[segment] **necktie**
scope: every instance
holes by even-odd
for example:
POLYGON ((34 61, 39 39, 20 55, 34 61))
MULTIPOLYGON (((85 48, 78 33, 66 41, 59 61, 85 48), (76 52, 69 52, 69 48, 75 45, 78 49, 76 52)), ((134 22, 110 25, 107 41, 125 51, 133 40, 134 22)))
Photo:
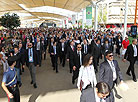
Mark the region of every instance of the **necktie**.
POLYGON ((115 81, 117 77, 115 67, 113 63, 113 61, 111 61, 111 68, 113 72, 113 81, 115 81))
POLYGON ((85 53, 87 53, 87 49, 86 46, 88 45, 85 45, 85 53))
POLYGON ((78 55, 80 63, 81 66, 82 64, 81 59, 81 55, 80 51, 78 51, 78 55))
POLYGON ((78 56, 80 56, 80 52, 78 52, 78 56))
POLYGON ((114 67, 113 61, 111 61, 111 66, 114 67))
POLYGON ((54 54, 56 54, 56 47, 54 47, 54 54))
POLYGON ((74 48, 73 46, 73 50, 74 52, 74 48))
POLYGON ((30 51, 30 56, 32 56, 31 48, 29 49, 30 51))

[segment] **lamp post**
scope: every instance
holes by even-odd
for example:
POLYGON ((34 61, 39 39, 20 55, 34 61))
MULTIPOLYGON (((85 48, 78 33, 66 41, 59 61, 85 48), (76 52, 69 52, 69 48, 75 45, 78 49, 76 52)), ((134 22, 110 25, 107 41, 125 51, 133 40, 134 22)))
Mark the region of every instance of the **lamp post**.
POLYGON ((127 20, 128 8, 128 0, 125 0, 125 12, 124 23, 124 27, 123 40, 125 38, 127 29, 127 20))

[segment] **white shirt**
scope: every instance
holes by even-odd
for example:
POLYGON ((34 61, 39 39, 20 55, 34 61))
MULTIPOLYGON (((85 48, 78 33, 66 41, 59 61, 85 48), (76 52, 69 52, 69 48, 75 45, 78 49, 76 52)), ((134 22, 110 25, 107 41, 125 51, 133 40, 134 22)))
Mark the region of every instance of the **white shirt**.
POLYGON ((62 51, 64 51, 64 43, 62 43, 62 51))
POLYGON ((37 45, 37 50, 40 50, 40 42, 38 42, 37 45))
POLYGON ((115 81, 117 77, 115 67, 113 61, 111 61, 107 60, 113 72, 113 81, 115 81))
POLYGON ((87 44, 84 44, 84 54, 88 53, 87 52, 87 44))
POLYGON ((82 89, 85 89, 88 84, 89 86, 90 82, 93 88, 95 86, 96 86, 97 82, 95 73, 93 65, 91 65, 86 67, 82 66, 80 68, 79 75, 77 85, 78 89, 80 89, 80 82, 81 80, 84 82, 84 86, 83 84, 82 89), (94 86, 93 86, 93 85, 94 85, 94 86))
POLYGON ((57 54, 56 50, 56 46, 53 46, 55 56, 57 54))
POLYGON ((90 45, 92 40, 93 39, 87 39, 88 41, 89 46, 90 45))
POLYGON ((136 45, 134 45, 132 44, 134 52, 134 57, 138 56, 137 55, 137 49, 136 45))
POLYGON ((71 47, 74 52, 74 46, 71 46, 71 47))
POLYGON ((80 42, 80 40, 76 40, 75 43, 79 44, 80 42))

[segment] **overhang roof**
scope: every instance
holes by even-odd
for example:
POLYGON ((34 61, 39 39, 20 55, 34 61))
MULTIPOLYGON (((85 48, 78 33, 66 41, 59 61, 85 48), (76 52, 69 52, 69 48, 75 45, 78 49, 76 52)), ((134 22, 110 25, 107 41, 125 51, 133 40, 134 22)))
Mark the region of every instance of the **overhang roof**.
MULTIPOLYGON (((21 18, 21 20, 34 19, 46 19, 46 18, 46 17, 50 17, 58 19, 63 19, 64 17, 68 17, 73 14, 73 13, 78 12, 83 8, 84 8, 89 5, 90 5, 90 2, 87 0, 0 0, 0 15, 1 17, 4 13, 8 12, 13 13, 17 13, 21 18)), ((48 19, 50 19, 51 18, 47 18, 48 19)))

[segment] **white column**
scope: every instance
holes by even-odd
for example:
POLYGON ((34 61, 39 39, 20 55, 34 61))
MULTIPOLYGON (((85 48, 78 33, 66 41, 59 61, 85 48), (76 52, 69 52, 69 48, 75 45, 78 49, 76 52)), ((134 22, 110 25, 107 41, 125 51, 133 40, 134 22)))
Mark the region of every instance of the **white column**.
POLYGON ((96 3, 95 8, 95 21, 94 30, 97 31, 98 18, 98 8, 96 3))
POLYGON ((79 25, 78 20, 79 22, 78 17, 78 12, 77 14, 77 28, 79 28, 79 25))
POLYGON ((128 9, 128 0, 125 0, 125 11, 124 24, 124 28, 123 39, 124 39, 126 35, 127 25, 127 21, 128 9))
POLYGON ((62 23, 62 27, 65 28, 65 23, 63 18, 62 23))
POLYGON ((85 14, 84 16, 85 9, 83 9, 82 14, 82 29, 84 29, 84 24, 85 14))
POLYGON ((68 22, 68 18, 66 18, 66 20, 67 30, 69 27, 68 22))

